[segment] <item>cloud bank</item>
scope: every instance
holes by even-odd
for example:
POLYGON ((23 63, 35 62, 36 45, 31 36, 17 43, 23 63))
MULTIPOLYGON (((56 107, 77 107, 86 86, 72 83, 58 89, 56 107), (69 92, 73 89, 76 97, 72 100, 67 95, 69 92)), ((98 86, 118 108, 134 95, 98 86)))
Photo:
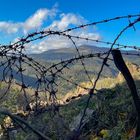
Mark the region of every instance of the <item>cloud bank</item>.
POLYGON ((26 18, 25 22, 18 22, 4 21, 0 21, 0 32, 3 32, 9 34, 18 33, 16 32, 23 31, 25 34, 28 33, 28 31, 35 29, 39 29, 43 24, 43 22, 49 18, 50 18, 56 15, 57 11, 55 8, 50 9, 44 8, 43 9, 39 9, 32 15, 27 19, 26 18))
MULTIPOLYGON (((79 15, 72 13, 58 13, 58 10, 55 5, 52 9, 42 8, 44 9, 38 9, 35 13, 30 16, 23 22, 2 21, 0 21, 0 32, 2 32, 8 35, 9 34, 15 34, 20 33, 22 37, 22 35, 26 35, 30 32, 32 32, 36 30, 44 29, 46 30, 48 29, 62 31, 74 26, 78 26, 78 25, 87 23, 87 20, 83 17, 79 15), (51 24, 50 22, 50 19, 52 18, 54 19, 51 24), (45 24, 49 21, 50 24, 48 25, 45 24)), ((40 52, 46 51, 50 49, 55 49, 67 47, 71 47, 72 46, 72 42, 67 38, 60 36, 49 36, 45 39, 39 41, 41 42, 32 43, 28 44, 26 48, 26 52, 31 53, 42 53, 40 52)), ((70 32, 70 34, 72 34, 83 37, 88 37, 92 39, 100 39, 100 34, 87 29, 83 29, 85 30, 78 30, 70 32)), ((84 44, 86 44, 85 41, 81 40, 76 40, 76 42, 78 46, 84 44)), ((13 39, 15 43, 15 41, 17 39, 13 39)))

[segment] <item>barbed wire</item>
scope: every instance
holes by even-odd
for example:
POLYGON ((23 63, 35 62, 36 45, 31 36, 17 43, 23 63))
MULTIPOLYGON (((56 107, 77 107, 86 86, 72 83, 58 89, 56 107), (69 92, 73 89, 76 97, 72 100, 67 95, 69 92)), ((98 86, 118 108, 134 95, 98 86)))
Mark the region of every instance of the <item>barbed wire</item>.
MULTIPOLYGON (((7 94, 11 87, 13 79, 15 78, 14 73, 15 70, 18 75, 19 73, 20 82, 14 82, 21 87, 21 92, 23 92, 25 100, 27 105, 30 104, 27 96, 26 89, 31 87, 25 83, 24 74, 27 69, 23 67, 26 65, 31 68, 36 72, 36 82, 35 80, 36 85, 34 93, 35 103, 35 112, 37 112, 39 107, 38 101, 40 98, 40 92, 48 92, 50 97, 49 98, 52 105, 56 106, 58 105, 57 100, 57 95, 58 89, 57 78, 60 78, 76 86, 88 91, 88 95, 89 95, 88 99, 85 103, 85 108, 84 108, 82 117, 81 117, 79 125, 74 136, 75 139, 78 139, 82 126, 83 120, 86 114, 86 111, 89 105, 91 99, 94 94, 94 91, 99 92, 96 88, 97 83, 102 73, 104 66, 110 66, 106 63, 109 61, 113 61, 113 59, 109 56, 114 46, 117 46, 116 49, 121 50, 123 55, 129 55, 140 56, 140 53, 127 51, 122 50, 129 48, 133 50, 140 51, 140 46, 130 46, 117 43, 118 40, 127 29, 132 28, 136 30, 135 25, 136 23, 140 22, 140 14, 135 14, 137 15, 133 15, 121 16, 117 17, 94 22, 88 24, 82 25, 72 28, 67 29, 63 31, 59 31, 47 30, 36 32, 27 35, 27 36, 20 39, 16 42, 9 45, 0 45, 0 54, 1 60, 0 65, 3 69, 3 76, 2 81, 8 84, 7 90, 3 93, 0 99, 3 99, 7 94), (37 40, 43 39, 49 36, 53 36, 55 35, 62 36, 66 38, 71 41, 75 48, 78 55, 73 58, 67 59, 52 65, 47 68, 42 64, 41 64, 34 59, 29 56, 25 53, 24 49, 28 48, 25 45, 37 40), (122 29, 122 30, 113 42, 104 41, 90 38, 81 36, 77 36, 69 34, 69 32, 75 30, 84 28, 90 26, 94 26, 98 24, 101 24, 113 21, 119 20, 121 19, 128 19, 129 25, 122 29), (77 62, 80 62, 84 70, 85 75, 87 75, 88 79, 92 85, 92 88, 88 88, 81 85, 68 79, 63 76, 63 70, 69 69, 69 65, 72 65, 77 62), (77 45, 74 39, 89 41, 102 44, 111 45, 110 48, 106 49, 106 53, 101 50, 101 52, 97 52, 88 54, 81 54, 77 45), (90 58, 97 58, 103 61, 102 62, 100 70, 97 74, 97 76, 94 82, 92 81, 90 76, 87 70, 86 63, 83 61, 90 58), (132 23, 130 20, 131 18, 136 18, 132 23)), ((73 100, 83 96, 84 95, 74 95, 66 101, 68 103, 73 100)), ((43 138, 41 134, 37 132, 32 129, 36 134, 43 138)), ((25 126, 27 124, 24 122, 25 126)))
POLYGON ((112 50, 114 45, 116 42, 120 37, 127 29, 131 27, 138 22, 140 22, 140 17, 133 22, 121 30, 120 32, 115 39, 109 50, 107 55, 104 60, 101 66, 101 68, 94 83, 94 85, 90 91, 89 93, 89 97, 86 103, 85 110, 84 108, 83 114, 80 121, 79 126, 77 130, 75 135, 76 139, 78 138, 80 134, 80 130, 83 122, 83 120, 86 114, 86 111, 89 105, 90 101, 90 100, 92 97, 92 96, 94 93, 95 88, 98 81, 100 77, 100 75, 102 72, 104 67, 107 62, 107 60, 112 50))

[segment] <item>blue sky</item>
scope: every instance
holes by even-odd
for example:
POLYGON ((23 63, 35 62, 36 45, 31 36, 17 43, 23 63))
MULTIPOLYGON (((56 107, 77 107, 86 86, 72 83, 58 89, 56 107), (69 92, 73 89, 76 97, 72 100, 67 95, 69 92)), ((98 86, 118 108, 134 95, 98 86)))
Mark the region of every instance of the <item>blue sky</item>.
MULTIPOLYGON (((57 0, 59 1, 53 0, 1 0, 0 5, 0 44, 7 44, 11 41, 12 42, 16 40, 21 37, 25 36, 29 33, 38 30, 51 28, 57 30, 63 30, 67 28, 81 24, 89 23, 91 22, 122 15, 135 14, 140 13, 140 0, 57 0)), ((128 20, 120 21, 88 28, 81 31, 77 31, 70 33, 73 34, 80 35, 97 39, 100 39, 106 41, 112 41, 121 29, 128 24, 128 20)), ((41 52, 50 49, 62 47, 70 46, 69 40, 66 42, 64 38, 56 38, 58 37, 52 38, 52 37, 41 41, 28 45, 29 49, 26 51, 33 52, 41 52)), ((132 29, 126 32, 124 36, 119 40, 119 43, 130 45, 140 45, 139 41, 140 33, 140 26, 136 24, 136 33, 132 29)), ((78 45, 87 43, 88 42, 78 41, 77 43, 78 45)))

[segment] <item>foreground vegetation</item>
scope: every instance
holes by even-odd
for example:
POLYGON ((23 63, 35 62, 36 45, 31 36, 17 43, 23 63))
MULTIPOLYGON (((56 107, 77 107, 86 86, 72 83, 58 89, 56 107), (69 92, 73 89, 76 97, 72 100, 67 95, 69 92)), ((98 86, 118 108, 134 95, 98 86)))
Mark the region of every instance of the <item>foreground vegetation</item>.
MULTIPOLYGON (((91 140, 125 140, 134 139, 135 133, 137 115, 134 108, 133 103, 129 89, 126 84, 121 74, 118 74, 118 76, 113 78, 104 78, 100 80, 97 85, 98 92, 96 92, 91 101, 86 113, 86 116, 83 122, 82 130, 80 135, 80 139, 91 140)), ((35 114, 32 112, 29 116, 29 112, 24 110, 25 103, 24 99, 20 90, 18 86, 13 85, 12 89, 7 94, 1 102, 1 108, 10 110, 12 113, 16 114, 21 117, 25 120, 35 128, 43 133, 52 139, 56 140, 57 139, 59 140, 63 139, 67 140, 71 139, 74 135, 80 121, 84 107, 88 97, 87 91, 79 87, 74 90, 69 91, 60 101, 61 105, 60 109, 54 110, 50 110, 44 111, 40 113, 35 114), (65 101, 78 94, 81 94, 81 96, 67 103, 65 101)), ((28 129, 23 125, 23 128, 19 127, 21 125, 12 121, 9 117, 1 115, 0 118, 0 122, 1 126, 0 131, 2 140, 10 139, 23 140, 40 140, 32 131, 28 129)), ((130 63, 126 63, 134 77, 138 92, 140 92, 140 74, 140 70, 138 66, 130 63)), ((81 85, 85 87, 91 87, 91 84, 88 82, 82 82, 81 85)), ((28 98, 30 99, 33 92, 30 88, 28 91, 28 98)), ((0 84, 1 94, 3 89, 4 90, 6 85, 3 83, 0 84)), ((46 106, 43 106, 47 109, 50 105, 46 106)))

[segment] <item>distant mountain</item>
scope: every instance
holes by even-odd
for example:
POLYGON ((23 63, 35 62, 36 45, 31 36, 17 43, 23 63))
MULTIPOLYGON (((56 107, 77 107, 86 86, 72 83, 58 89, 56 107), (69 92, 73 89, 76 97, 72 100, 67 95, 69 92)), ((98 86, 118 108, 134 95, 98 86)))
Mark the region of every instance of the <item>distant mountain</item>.
MULTIPOLYGON (((77 55, 77 52, 75 48, 73 47, 69 48, 60 48, 62 49, 49 50, 39 54, 30 54, 29 56, 33 58, 45 66, 46 68, 51 66, 54 63, 56 63, 61 60, 68 59, 72 58, 77 55)), ((70 70, 66 69, 65 70, 65 75, 67 78, 72 77, 78 83, 85 81, 88 81, 87 77, 83 68, 80 61, 78 62, 77 62, 73 65, 69 65, 70 70)), ((89 59, 85 59, 84 62, 86 66, 86 68, 88 72, 91 77, 96 77, 98 72, 99 72, 101 64, 102 64, 102 60, 97 58, 93 58, 89 59)), ((81 45, 83 46, 79 46, 78 48, 81 54, 86 54, 100 52, 104 52, 108 51, 109 48, 93 46, 91 45, 81 45)), ((37 86, 35 84, 36 78, 34 78, 34 76, 33 72, 29 66, 26 66, 27 73, 26 71, 25 74, 26 75, 23 75, 25 83, 30 86, 33 87, 37 86)), ((105 75, 105 76, 109 77, 116 76, 118 73, 118 71, 114 65, 113 61, 111 62, 109 62, 110 67, 105 67, 103 72, 101 76, 105 75)), ((124 56, 124 59, 133 63, 140 65, 140 62, 138 57, 136 56, 124 56)), ((20 74, 15 71, 13 71, 14 78, 18 81, 20 82, 21 80, 20 74)), ((61 79, 61 83, 65 83, 66 84, 62 84, 59 88, 63 88, 64 93, 68 92, 66 91, 65 91, 67 84, 66 82, 61 79)), ((0 80, 2 80, 2 76, 4 68, 2 67, 0 67, 0 80)), ((69 84, 69 89, 74 88, 72 87, 74 86, 69 84)), ((134 51, 128 51, 131 53, 137 53, 134 51)))
MULTIPOLYGON (((69 59, 77 55, 78 55, 78 54, 75 48, 73 47, 69 48, 64 48, 49 50, 39 54, 31 54, 30 57, 34 57, 32 58, 42 60, 49 61, 55 61, 60 60, 69 59)), ((78 47, 80 53, 82 54, 86 54, 100 52, 105 52, 109 50, 109 48, 101 47, 99 47, 91 45, 82 45, 78 47)), ((140 65, 139 59, 138 61, 137 56, 133 56, 129 57, 130 56, 124 56, 124 58, 133 62, 137 61, 140 65)), ((130 50, 127 52, 131 53, 137 53, 137 51, 130 51, 130 50)), ((123 51, 121 52, 126 52, 126 51, 121 50, 123 51)))
MULTIPOLYGON (((71 48, 64 48, 49 50, 39 54, 32 54, 30 55, 31 57, 40 59, 50 61, 55 60, 68 59, 73 57, 78 54, 77 53, 77 52, 75 48, 73 47, 71 48)), ((97 52, 104 52, 108 50, 108 48, 94 46, 88 45, 83 45, 79 47, 78 48, 81 54, 85 54, 97 52)))

